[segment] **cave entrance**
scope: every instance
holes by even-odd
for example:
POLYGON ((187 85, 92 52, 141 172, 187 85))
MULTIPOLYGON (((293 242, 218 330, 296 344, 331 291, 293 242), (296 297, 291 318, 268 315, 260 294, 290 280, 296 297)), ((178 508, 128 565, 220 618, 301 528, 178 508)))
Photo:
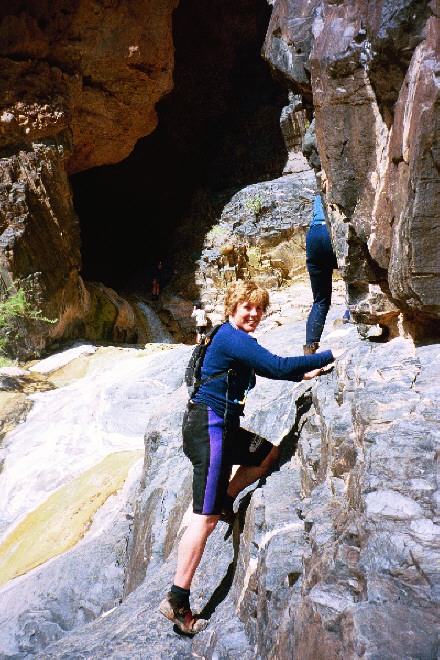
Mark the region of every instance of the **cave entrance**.
POLYGON ((130 156, 116 165, 94 168, 71 177, 75 209, 80 219, 82 243, 82 275, 85 280, 102 282, 121 292, 149 290, 152 270, 159 259, 164 262, 170 273, 173 269, 172 238, 196 191, 202 188, 217 192, 276 177, 281 174, 287 156, 279 125, 280 109, 288 103, 286 91, 272 78, 269 68, 260 55, 271 12, 266 0, 184 0, 173 13, 173 38, 175 49, 174 90, 157 105, 159 123, 152 135, 139 140, 130 156))

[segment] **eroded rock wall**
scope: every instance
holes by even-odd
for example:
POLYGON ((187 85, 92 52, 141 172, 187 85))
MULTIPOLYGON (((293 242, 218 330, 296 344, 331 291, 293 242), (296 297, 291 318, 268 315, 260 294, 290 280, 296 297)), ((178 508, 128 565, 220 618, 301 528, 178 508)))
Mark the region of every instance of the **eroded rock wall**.
MULTIPOLYGON (((114 3, 67 0, 57 4, 56 13, 50 3, 14 2, 3 4, 0 13, 0 184, 0 274, 3 294, 14 282, 26 289, 29 299, 49 317, 60 319, 51 329, 27 325, 28 341, 19 347, 24 353, 39 349, 56 337, 85 336, 96 339, 106 334, 100 312, 116 294, 104 293, 96 307, 96 288, 88 291, 78 273, 81 268, 79 226, 73 207, 68 174, 105 163, 117 162, 129 154, 138 138, 151 132, 157 124, 155 104, 172 86, 173 51, 170 19, 177 1, 114 3)), ((107 338, 117 339, 116 334, 137 335, 136 323, 126 321, 132 310, 119 327, 107 328, 107 338)), ((124 302, 120 300, 113 307, 115 320, 124 302)))
POLYGON ((389 1, 341 3, 328 0, 311 2, 276 0, 263 53, 277 75, 291 89, 301 92, 314 106, 318 147, 327 184, 327 202, 341 272, 348 286, 350 308, 358 320, 373 323, 380 321, 391 327, 400 312, 404 331, 406 321, 415 317, 420 324, 439 321, 439 286, 438 229, 439 195, 438 119, 439 97, 435 74, 437 65, 438 19, 435 2, 407 0, 397 3, 389 1))
POLYGON ((157 124, 155 103, 172 88, 173 55, 171 14, 178 0, 164 2, 133 0, 127 3, 86 0, 64 0, 54 8, 49 2, 32 3, 25 0, 4 4, 0 16, 0 52, 2 59, 2 107, 11 117, 2 120, 2 141, 4 146, 37 141, 43 137, 52 137, 66 128, 71 133, 73 150, 69 155, 68 172, 73 173, 93 166, 117 162, 128 155, 139 137, 149 134, 157 124))

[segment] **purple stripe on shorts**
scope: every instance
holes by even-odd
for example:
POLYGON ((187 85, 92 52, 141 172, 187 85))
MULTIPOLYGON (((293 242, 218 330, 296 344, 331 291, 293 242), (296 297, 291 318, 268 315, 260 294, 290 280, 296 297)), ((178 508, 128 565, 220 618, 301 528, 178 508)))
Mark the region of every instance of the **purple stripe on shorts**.
POLYGON ((223 418, 217 415, 213 410, 208 407, 208 430, 210 445, 210 461, 206 483, 202 513, 208 515, 213 513, 217 491, 217 487, 220 474, 222 455, 222 444, 223 418))

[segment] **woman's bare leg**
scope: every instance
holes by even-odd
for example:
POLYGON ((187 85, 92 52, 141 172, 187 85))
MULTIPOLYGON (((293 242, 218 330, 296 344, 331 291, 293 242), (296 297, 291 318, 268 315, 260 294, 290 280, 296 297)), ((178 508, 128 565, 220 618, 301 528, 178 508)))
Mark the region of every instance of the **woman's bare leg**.
POLYGON ((272 450, 260 465, 255 467, 244 466, 240 466, 237 470, 234 476, 229 483, 227 493, 235 499, 240 492, 269 472, 276 462, 279 456, 279 449, 277 446, 273 446, 272 450))
POLYGON ((199 564, 203 554, 207 539, 214 529, 219 519, 219 515, 203 515, 193 513, 191 520, 180 541, 178 551, 178 559, 176 572, 174 580, 174 584, 184 589, 190 589, 194 574, 199 564))

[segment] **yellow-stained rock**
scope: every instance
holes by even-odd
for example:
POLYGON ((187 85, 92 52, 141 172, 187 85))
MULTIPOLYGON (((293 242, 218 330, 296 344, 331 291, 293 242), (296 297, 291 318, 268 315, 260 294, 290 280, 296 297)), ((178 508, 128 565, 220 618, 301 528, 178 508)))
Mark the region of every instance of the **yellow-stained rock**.
POLYGON ((26 394, 19 392, 0 392, 0 437, 3 436, 14 428, 24 417, 31 407, 32 403, 26 396, 26 394))
POLYGON ((109 496, 116 492, 124 483, 130 468, 143 452, 139 450, 119 452, 109 455, 102 461, 53 493, 46 501, 31 513, 17 526, 0 547, 0 586, 12 579, 25 573, 73 547, 83 536, 95 512, 102 506, 109 496))

